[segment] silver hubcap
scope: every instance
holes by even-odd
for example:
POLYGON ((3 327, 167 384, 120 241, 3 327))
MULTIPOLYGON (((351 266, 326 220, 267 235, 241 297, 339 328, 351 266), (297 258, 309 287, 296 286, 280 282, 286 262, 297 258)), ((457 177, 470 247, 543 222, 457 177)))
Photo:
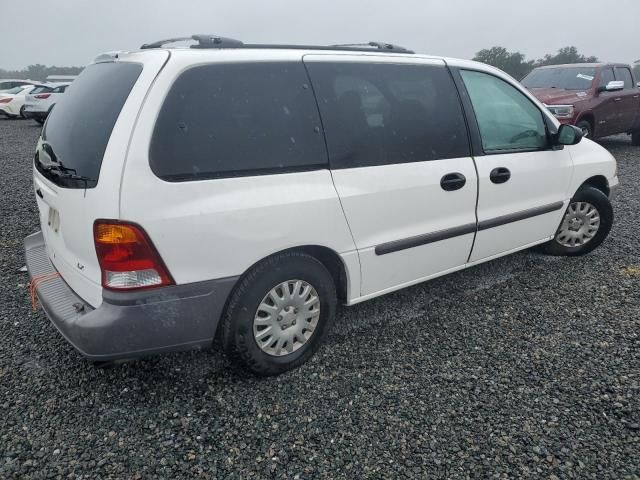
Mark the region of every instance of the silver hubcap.
POLYGON ((587 127, 583 127, 581 128, 582 132, 584 138, 585 136, 585 138, 589 137, 589 129, 587 127))
POLYGON ((597 234, 600 224, 600 217, 596 208, 588 202, 574 202, 569 205, 562 223, 556 235, 555 240, 561 245, 567 247, 577 247, 587 243, 597 234))
POLYGON ((307 282, 300 280, 288 280, 274 287, 265 295, 256 312, 253 324, 254 339, 261 350, 272 356, 283 356, 294 352, 306 344, 315 331, 320 315, 320 299, 315 289, 307 282))

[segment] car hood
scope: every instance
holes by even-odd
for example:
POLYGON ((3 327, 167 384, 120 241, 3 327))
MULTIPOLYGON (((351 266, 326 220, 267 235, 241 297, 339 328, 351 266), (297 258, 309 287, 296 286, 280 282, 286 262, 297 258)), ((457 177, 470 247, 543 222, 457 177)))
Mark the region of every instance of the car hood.
POLYGON ((572 104, 578 101, 584 100, 589 97, 589 93, 586 91, 572 90, 567 90, 555 88, 533 88, 529 90, 540 101, 548 105, 568 104, 572 104))

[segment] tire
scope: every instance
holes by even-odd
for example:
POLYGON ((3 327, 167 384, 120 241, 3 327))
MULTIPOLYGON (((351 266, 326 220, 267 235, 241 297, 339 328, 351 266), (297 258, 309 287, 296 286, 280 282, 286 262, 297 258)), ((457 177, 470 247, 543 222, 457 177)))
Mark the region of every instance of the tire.
POLYGON ((583 133, 583 137, 591 139, 592 137, 593 139, 593 127, 589 121, 587 120, 580 120, 575 126, 581 129, 583 133))
POLYGON ((303 252, 287 252, 272 256, 259 263, 243 276, 231 295, 222 319, 221 332, 222 345, 226 354, 245 368, 260 376, 272 376, 294 369, 306 362, 320 346, 334 320, 337 303, 336 289, 331 275, 323 264, 315 258, 303 252), (284 306, 288 301, 281 284, 291 285, 288 295, 291 299, 295 294, 295 280, 302 282, 298 299, 304 303, 318 297, 319 314, 312 320, 304 320, 299 308, 284 306), (281 350, 278 338, 292 335, 293 340, 285 344, 291 352, 281 350), (305 326, 311 327, 316 322, 310 336, 304 341, 297 337, 295 332, 309 333, 305 326), (274 291, 285 299, 282 304, 276 304, 268 295, 274 291), (264 345, 260 347, 255 336, 268 329, 273 335, 263 334, 264 345), (311 294, 305 297, 306 284, 312 287, 311 294), (267 314, 265 304, 274 312, 267 314), (255 318, 260 316, 264 319, 254 322, 255 318), (270 345, 275 338, 276 347, 270 345), (269 353, 268 349, 279 349, 269 353), (290 329, 289 333, 281 333, 290 329))
MULTIPOLYGON (((592 251, 600 245, 608 235, 612 227, 614 216, 613 209, 607 196, 599 189, 589 186, 582 186, 571 200, 556 234, 553 240, 548 243, 544 246, 544 251, 551 255, 574 256, 584 255, 592 251), (599 224, 593 236, 582 243, 577 243, 573 245, 567 245, 572 242, 571 238, 579 237, 579 231, 575 232, 572 231, 567 235, 568 222, 577 216, 581 216, 580 209, 584 207, 584 211, 589 212, 588 208, 583 206, 588 205, 593 207, 596 212, 591 221, 595 221, 595 215, 599 216, 599 224), (572 215, 572 209, 577 205, 578 213, 572 215)), ((584 227, 574 227, 582 229, 584 227)))
POLYGON ((21 118, 25 119, 27 118, 25 114, 25 106, 22 106, 19 113, 21 118))
POLYGON ((637 131, 632 132, 632 145, 635 146, 640 146, 640 129, 636 130, 637 131))

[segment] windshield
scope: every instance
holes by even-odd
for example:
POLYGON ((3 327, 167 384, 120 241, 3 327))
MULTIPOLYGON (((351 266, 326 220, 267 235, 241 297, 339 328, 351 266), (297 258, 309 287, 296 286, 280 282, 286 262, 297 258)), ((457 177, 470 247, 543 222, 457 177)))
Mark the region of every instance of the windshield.
POLYGON ((47 86, 36 86, 31 92, 31 94, 35 94, 42 93, 51 92, 52 90, 52 88, 47 86))
POLYGON ((8 90, 4 91, 5 94, 16 94, 20 92, 26 87, 22 86, 19 86, 21 87, 15 87, 8 90))
POLYGON ((52 159, 52 163, 41 162, 36 154, 36 169, 59 185, 71 188, 94 187, 97 183, 105 151, 114 126, 127 98, 142 70, 140 64, 111 62, 90 65, 81 74, 51 112, 42 134, 42 145, 47 154, 40 156, 52 159), (69 178, 69 175, 61 175, 60 171, 73 174, 76 178, 69 178), (82 181, 76 182, 79 177, 82 181))
POLYGON ((596 75, 596 69, 592 67, 571 67, 569 68, 564 67, 560 68, 546 68, 534 70, 522 80, 522 84, 528 88, 555 88, 569 90, 587 90, 592 87, 593 81, 596 75))

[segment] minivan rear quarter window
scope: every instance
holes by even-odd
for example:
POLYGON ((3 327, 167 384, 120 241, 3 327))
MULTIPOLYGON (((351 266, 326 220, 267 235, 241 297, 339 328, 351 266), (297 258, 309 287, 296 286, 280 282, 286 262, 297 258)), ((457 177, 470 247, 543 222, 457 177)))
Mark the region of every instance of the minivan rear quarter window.
POLYGON ((77 78, 68 92, 54 107, 45 125, 42 136, 47 152, 47 156, 64 168, 64 172, 72 172, 75 176, 85 178, 82 182, 74 181, 56 171, 46 169, 45 165, 36 160, 36 168, 53 182, 66 187, 74 188, 94 187, 97 183, 104 154, 114 126, 128 96, 142 71, 140 63, 108 62, 89 65, 77 78))
POLYGON ((224 177, 285 173, 295 171, 327 168, 328 161, 317 107, 303 64, 290 62, 265 62, 203 65, 191 68, 180 75, 169 90, 156 122, 150 148, 150 166, 157 176, 168 181, 182 181, 224 177))

